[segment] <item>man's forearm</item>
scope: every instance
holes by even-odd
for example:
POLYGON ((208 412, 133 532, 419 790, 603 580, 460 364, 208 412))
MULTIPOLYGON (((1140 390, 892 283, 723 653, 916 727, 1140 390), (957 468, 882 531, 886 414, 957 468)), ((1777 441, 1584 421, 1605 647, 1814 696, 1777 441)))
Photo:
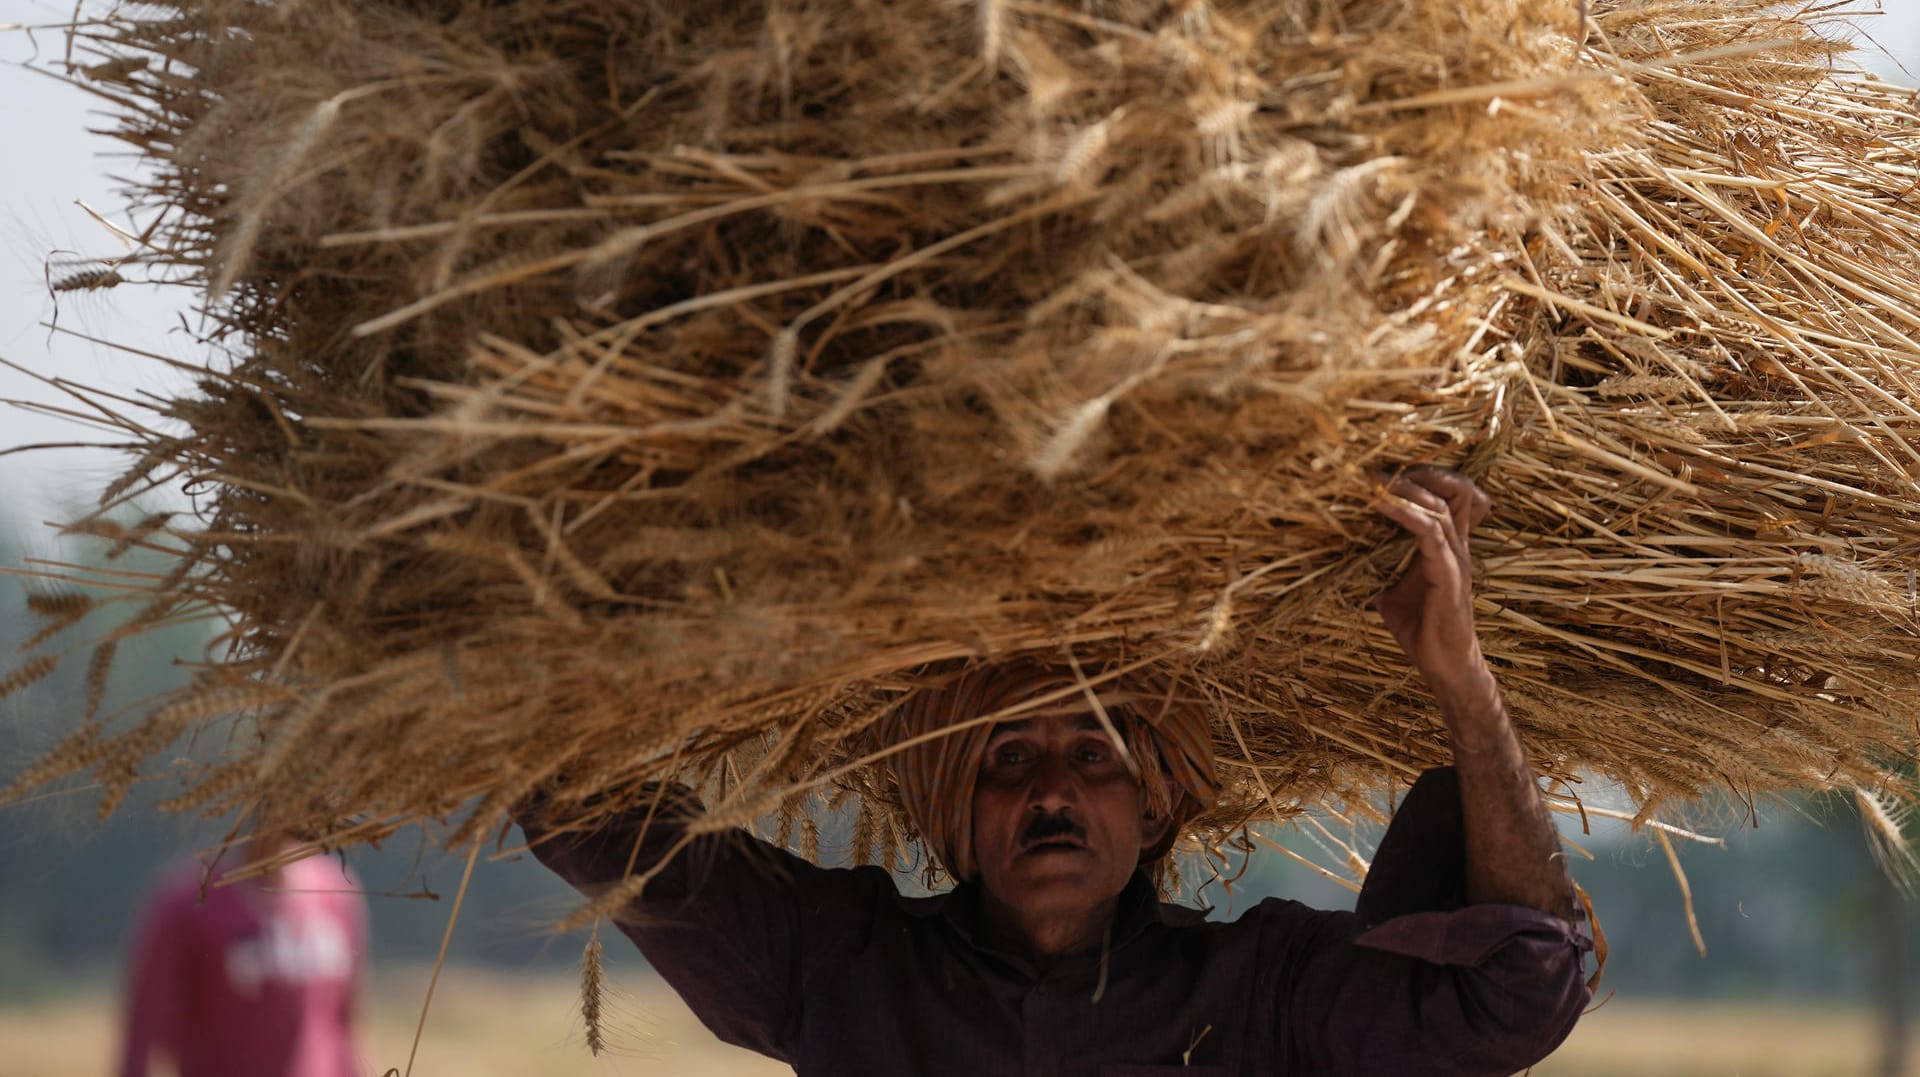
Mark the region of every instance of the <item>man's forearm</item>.
POLYGON ((1522 905, 1568 919, 1573 915, 1574 892, 1558 836, 1491 672, 1482 665, 1475 674, 1435 692, 1451 738, 1459 781, 1465 834, 1468 901, 1522 905))

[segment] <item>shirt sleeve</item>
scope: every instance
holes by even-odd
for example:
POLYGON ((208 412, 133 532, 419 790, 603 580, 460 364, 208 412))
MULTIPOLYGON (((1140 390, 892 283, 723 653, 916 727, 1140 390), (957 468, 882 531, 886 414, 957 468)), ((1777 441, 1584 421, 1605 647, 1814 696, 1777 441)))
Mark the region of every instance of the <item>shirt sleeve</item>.
POLYGON ((1419 1073, 1441 1075, 1507 1075, 1541 1060, 1563 1041, 1589 1000, 1583 959, 1592 946, 1581 920, 1570 922, 1530 908, 1496 904, 1465 905, 1464 844, 1457 781, 1450 768, 1425 774, 1410 792, 1383 840, 1355 912, 1320 919, 1303 947, 1298 977, 1282 997, 1282 1021, 1306 1072, 1325 1074, 1419 1073))
POLYGON ((639 898, 616 919, 618 926, 712 1032, 722 1040, 791 1064, 798 1036, 809 931, 828 910, 850 915, 869 900, 852 872, 822 869, 739 830, 696 838, 662 867, 661 861, 684 835, 684 823, 702 810, 692 795, 680 790, 649 819, 639 810, 586 835, 546 834, 533 813, 521 813, 520 823, 538 860, 589 897, 628 875, 660 867, 639 898))
POLYGON ((179 1006, 190 985, 184 959, 185 899, 172 879, 158 887, 149 900, 136 935, 129 969, 119 1077, 147 1077, 155 1051, 171 1056, 176 1052, 180 1022, 179 1006))

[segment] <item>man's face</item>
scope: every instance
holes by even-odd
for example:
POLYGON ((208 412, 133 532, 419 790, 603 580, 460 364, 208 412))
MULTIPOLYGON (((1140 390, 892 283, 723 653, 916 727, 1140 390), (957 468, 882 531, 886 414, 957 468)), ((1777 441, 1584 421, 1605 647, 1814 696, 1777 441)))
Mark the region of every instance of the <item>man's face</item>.
POLYGON ((1145 819, 1143 791, 1097 718, 1090 714, 1054 713, 994 726, 982 763, 973 799, 973 836, 982 884, 996 900, 1031 914, 1093 907, 1119 893, 1166 825, 1145 819))

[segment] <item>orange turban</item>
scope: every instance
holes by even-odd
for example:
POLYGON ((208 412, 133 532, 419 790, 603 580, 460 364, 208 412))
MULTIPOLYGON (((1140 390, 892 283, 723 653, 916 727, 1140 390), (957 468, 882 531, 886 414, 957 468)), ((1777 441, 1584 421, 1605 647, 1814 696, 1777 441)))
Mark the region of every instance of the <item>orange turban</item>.
MULTIPOLYGON (((1174 821, 1162 841, 1143 855, 1143 862, 1155 861, 1170 849, 1185 824, 1213 802, 1219 791, 1213 764, 1212 740, 1203 706, 1167 693, 1142 691, 1142 685, 1116 680, 1098 684, 1093 689, 1135 761, 1150 813, 1174 821)), ((916 742, 892 756, 894 773, 907 811, 939 864, 958 881, 977 876, 972 830, 973 793, 993 724, 978 723, 916 742)), ((1010 721, 1068 710, 1078 714, 1088 709, 1082 683, 1070 672, 1025 663, 970 669, 943 686, 921 689, 896 712, 885 732, 891 744, 934 733, 1048 694, 1058 694, 1058 700, 1007 716, 1010 721)))

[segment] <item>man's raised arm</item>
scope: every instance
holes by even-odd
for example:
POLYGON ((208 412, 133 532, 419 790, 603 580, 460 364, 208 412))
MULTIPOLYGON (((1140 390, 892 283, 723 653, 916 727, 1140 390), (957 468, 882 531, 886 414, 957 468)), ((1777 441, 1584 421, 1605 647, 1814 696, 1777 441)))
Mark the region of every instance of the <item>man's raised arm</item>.
POLYGON ((1522 747, 1505 710, 1497 683, 1481 652, 1474 620, 1469 534, 1492 507, 1486 495, 1464 476, 1435 469, 1414 469, 1390 481, 1374 508, 1413 534, 1419 551, 1407 575, 1375 600, 1383 620, 1426 681, 1439 706, 1450 736, 1458 775, 1465 836, 1467 895, 1469 902, 1521 905, 1571 920, 1575 894, 1557 836, 1522 747))
POLYGON ((1574 907, 1573 887, 1542 798, 1478 643, 1474 625, 1468 533, 1488 512, 1489 501, 1467 478, 1422 468, 1390 480, 1373 507, 1414 534, 1419 550, 1407 575, 1375 600, 1384 621, 1432 690, 1448 728, 1455 758, 1453 773, 1430 771, 1410 790, 1381 844, 1355 915, 1331 918, 1285 992, 1280 1021, 1284 1051, 1303 1072, 1329 1075, 1407 1073, 1473 1077, 1512 1074, 1537 1062, 1563 1042, 1589 998, 1581 964, 1589 945, 1574 907))
POLYGON ((806 965, 808 909, 853 903, 830 900, 836 876, 740 831, 710 834, 681 846, 688 822, 703 811, 698 800, 684 788, 661 789, 659 802, 608 820, 591 833, 551 833, 543 825, 543 803, 537 796, 514 812, 533 853, 548 868, 590 897, 634 874, 654 873, 640 897, 614 916, 614 921, 710 1030, 723 1040, 777 1059, 793 1061, 806 965))

